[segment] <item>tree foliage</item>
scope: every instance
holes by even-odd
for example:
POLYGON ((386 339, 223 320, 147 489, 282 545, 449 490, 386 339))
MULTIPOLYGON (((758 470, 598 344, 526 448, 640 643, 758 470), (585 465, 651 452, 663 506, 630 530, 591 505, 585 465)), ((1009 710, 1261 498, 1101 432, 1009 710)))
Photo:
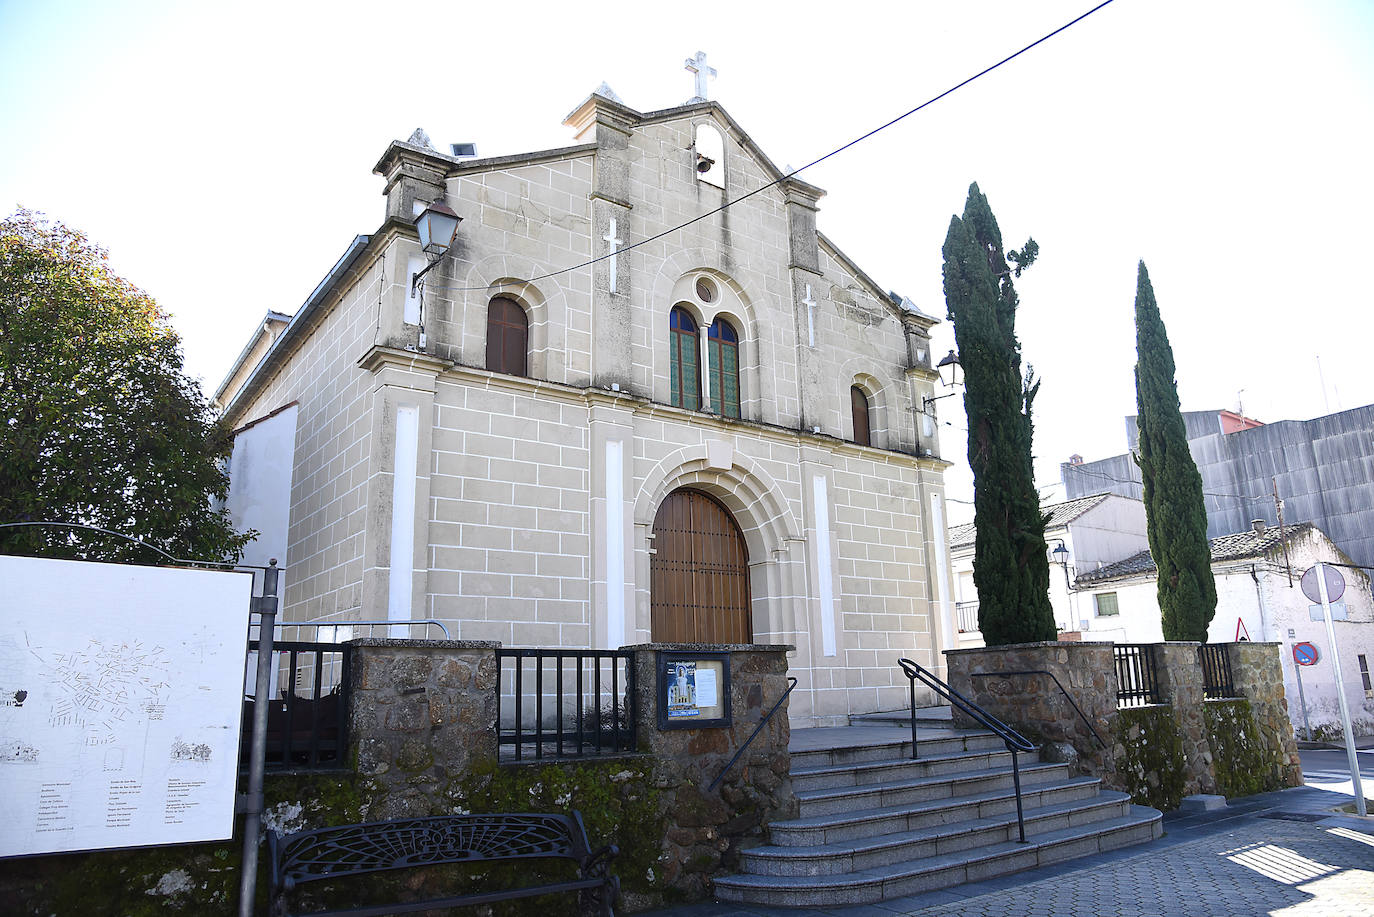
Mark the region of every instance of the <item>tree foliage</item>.
POLYGON ((1208 626, 1215 613, 1217 598, 1212 569, 1201 477, 1190 452, 1176 388, 1174 356, 1157 305, 1144 261, 1139 262, 1135 309, 1138 361, 1135 369, 1139 450, 1136 460, 1141 470, 1149 546, 1158 571, 1157 590, 1165 640, 1206 642, 1208 626))
POLYGON ((966 382, 965 403, 969 426, 968 457, 974 480, 975 530, 974 581, 979 598, 979 625, 987 645, 1055 640, 1057 632, 1048 595, 1049 569, 1044 520, 1033 479, 1031 406, 1039 385, 1029 367, 1022 376, 1020 347, 1013 328, 1018 299, 1011 279, 1034 262, 1039 246, 1031 239, 1021 250, 1003 253, 1001 234, 987 200, 975 184, 971 186, 962 218, 953 216, 944 245, 944 289, 966 382))
MULTIPOLYGON (((183 373, 179 339, 152 298, 112 272, 105 253, 80 233, 24 209, 0 223, 0 523, 41 521, 84 524, 109 529, 147 542, 178 558, 201 560, 237 559, 252 534, 235 534, 226 511, 212 509, 212 501, 226 496, 229 479, 220 464, 231 445, 196 383, 183 373)), ((163 561, 155 552, 120 539, 79 530, 27 527, 0 529, 0 553, 144 562, 163 561)))

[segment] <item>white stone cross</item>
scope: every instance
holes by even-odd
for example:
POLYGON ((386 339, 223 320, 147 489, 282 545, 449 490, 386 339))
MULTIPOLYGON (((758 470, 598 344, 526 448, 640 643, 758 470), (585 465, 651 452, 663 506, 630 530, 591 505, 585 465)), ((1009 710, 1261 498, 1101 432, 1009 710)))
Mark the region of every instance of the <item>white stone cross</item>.
POLYGON ((609 222, 608 233, 602 238, 609 243, 609 269, 610 275, 609 292, 613 293, 617 292, 617 246, 623 244, 623 240, 617 239, 617 226, 616 221, 613 217, 609 222))
POLYGON ((694 58, 687 59, 684 67, 695 75, 695 96, 689 101, 693 102, 707 101, 707 79, 716 77, 717 73, 715 68, 707 66, 706 61, 707 55, 703 51, 698 51, 694 58))
POLYGON ((816 303, 812 297, 812 288, 810 284, 807 284, 805 298, 801 301, 807 306, 809 346, 815 347, 814 321, 814 307, 816 303))

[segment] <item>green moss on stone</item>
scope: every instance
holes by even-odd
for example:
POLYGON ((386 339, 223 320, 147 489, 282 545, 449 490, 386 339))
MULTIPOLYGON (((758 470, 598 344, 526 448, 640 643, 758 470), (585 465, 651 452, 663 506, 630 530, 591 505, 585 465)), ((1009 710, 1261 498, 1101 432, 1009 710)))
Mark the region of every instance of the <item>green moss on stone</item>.
POLYGON ((1166 811, 1178 808, 1184 794, 1185 776, 1185 760, 1182 740, 1170 708, 1166 707, 1122 708, 1115 719, 1114 744, 1123 751, 1116 756, 1115 768, 1124 791, 1129 793, 1135 803, 1166 811))
POLYGON ((1250 703, 1244 699, 1232 699, 1221 701, 1209 701, 1204 705, 1206 727, 1213 754, 1213 766, 1218 793, 1230 798, 1239 797, 1282 788, 1284 783, 1276 749, 1268 747, 1261 737, 1250 703))

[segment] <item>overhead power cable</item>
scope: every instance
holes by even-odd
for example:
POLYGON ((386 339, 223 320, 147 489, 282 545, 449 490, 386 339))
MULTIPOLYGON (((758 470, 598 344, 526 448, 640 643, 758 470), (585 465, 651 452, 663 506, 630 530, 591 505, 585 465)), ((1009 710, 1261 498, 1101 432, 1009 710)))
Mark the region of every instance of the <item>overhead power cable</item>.
MULTIPOLYGON (((806 164, 776 179, 689 220, 619 249, 566 268, 529 278, 521 282, 532 283, 548 279, 593 265, 614 256, 648 244, 717 214, 762 192, 778 185, 874 136, 992 72, 1070 28, 1110 4, 1114 0, 1105 0, 1099 4, 1059 27, 902 114, 806 164)), ((447 292, 457 293, 486 291, 489 287, 473 287, 448 288, 447 292)))

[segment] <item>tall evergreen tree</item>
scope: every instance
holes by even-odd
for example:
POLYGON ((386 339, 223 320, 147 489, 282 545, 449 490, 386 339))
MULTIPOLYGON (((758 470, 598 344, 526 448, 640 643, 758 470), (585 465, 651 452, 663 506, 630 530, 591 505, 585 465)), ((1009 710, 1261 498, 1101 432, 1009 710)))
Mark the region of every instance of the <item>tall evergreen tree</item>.
POLYGON ((1165 640, 1206 642, 1208 626, 1215 613, 1217 598, 1212 569, 1201 477, 1190 452, 1176 388, 1174 356, 1157 305, 1144 261, 1139 262, 1135 310, 1138 361, 1135 370, 1138 414, 1139 450, 1136 460, 1141 470, 1149 546, 1158 571, 1157 590, 1165 640))
POLYGON ((979 596, 979 625, 988 646, 1056 639, 1056 626, 1048 597, 1049 567, 1044 531, 1045 524, 1033 478, 1031 405, 1039 386, 1029 369, 1022 376, 1020 347, 1013 328, 1018 299, 1011 279, 1032 263, 1039 247, 1030 239, 1022 250, 1003 253, 1001 234, 986 198, 975 184, 971 185, 962 218, 953 216, 944 245, 944 289, 966 382, 965 403, 969 426, 968 457, 973 472, 976 535, 973 579, 979 596))

